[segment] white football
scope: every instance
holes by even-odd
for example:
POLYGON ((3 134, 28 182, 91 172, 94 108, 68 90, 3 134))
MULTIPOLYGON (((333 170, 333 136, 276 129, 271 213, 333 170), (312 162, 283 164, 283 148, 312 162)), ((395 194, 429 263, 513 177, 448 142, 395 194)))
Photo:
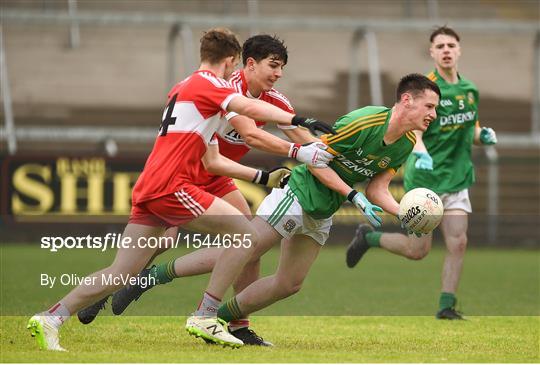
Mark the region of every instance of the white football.
POLYGON ((404 228, 414 233, 425 234, 432 232, 440 223, 442 219, 444 209, 443 204, 439 196, 431 190, 424 188, 416 188, 406 193, 402 198, 400 202, 399 213, 399 217, 404 228))

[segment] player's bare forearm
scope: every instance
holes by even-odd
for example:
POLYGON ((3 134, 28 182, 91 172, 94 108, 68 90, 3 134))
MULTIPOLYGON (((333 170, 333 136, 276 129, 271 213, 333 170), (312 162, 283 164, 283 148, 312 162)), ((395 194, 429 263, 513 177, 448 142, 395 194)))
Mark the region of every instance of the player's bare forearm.
POLYGON ((370 189, 372 190, 366 189, 366 196, 371 203, 376 205, 380 207, 385 211, 393 215, 397 216, 399 211, 399 205, 388 190, 378 189, 370 189))
POLYGON ((392 194, 388 191, 389 184, 394 175, 394 173, 390 171, 385 171, 372 179, 366 188, 366 196, 370 202, 374 204, 379 206, 387 212, 397 216, 399 209, 399 203, 393 198, 392 194))
POLYGON ((212 167, 208 171, 213 174, 218 175, 227 176, 238 179, 251 182, 256 174, 257 170, 253 168, 240 164, 225 157, 224 157, 210 166, 212 167))
POLYGON ((474 136, 473 143, 478 146, 482 145, 480 138, 481 127, 478 121, 477 120, 474 131, 474 136))
POLYGON ((206 154, 203 157, 203 163, 208 172, 212 174, 226 176, 247 181, 252 181, 257 172, 256 169, 243 165, 229 159, 219 153, 218 145, 212 145, 208 147, 206 154))
POLYGON ((252 119, 276 124, 277 123, 286 125, 290 125, 294 115, 262 100, 252 99, 242 96, 237 96, 230 101, 227 108, 228 111, 233 111, 239 114, 247 116, 252 119))
POLYGON ((321 139, 317 138, 307 131, 306 129, 302 128, 294 128, 292 129, 282 129, 282 130, 287 137, 292 141, 296 143, 302 144, 314 142, 319 142, 320 140, 321 139))
POLYGON ((253 120, 242 115, 238 115, 229 120, 231 124, 242 137, 247 144, 251 147, 266 152, 277 154, 283 156, 288 156, 291 145, 292 144, 257 127, 253 120))
POLYGON ((324 168, 320 168, 308 167, 311 173, 322 183, 330 189, 344 196, 346 196, 351 192, 352 188, 344 182, 341 178, 335 171, 328 167, 324 168))

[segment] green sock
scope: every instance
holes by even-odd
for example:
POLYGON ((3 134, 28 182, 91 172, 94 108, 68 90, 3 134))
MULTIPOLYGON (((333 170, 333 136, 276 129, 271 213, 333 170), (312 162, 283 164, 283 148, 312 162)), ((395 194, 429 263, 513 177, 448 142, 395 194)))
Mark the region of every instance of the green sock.
POLYGON ((439 303, 439 310, 442 310, 448 308, 453 308, 456 302, 456 298, 454 294, 446 292, 442 292, 440 296, 439 303))
POLYGON ((367 242, 370 247, 380 247, 380 240, 383 233, 381 232, 374 231, 372 232, 368 232, 365 236, 367 242))
POLYGON ((218 310, 218 317, 222 319, 227 322, 244 318, 244 316, 241 312, 237 301, 236 296, 230 299, 226 302, 221 305, 218 310))
POLYGON ((156 285, 168 283, 177 277, 174 268, 174 264, 176 259, 172 259, 172 260, 166 263, 156 265, 151 268, 149 276, 152 278, 155 278, 156 285))

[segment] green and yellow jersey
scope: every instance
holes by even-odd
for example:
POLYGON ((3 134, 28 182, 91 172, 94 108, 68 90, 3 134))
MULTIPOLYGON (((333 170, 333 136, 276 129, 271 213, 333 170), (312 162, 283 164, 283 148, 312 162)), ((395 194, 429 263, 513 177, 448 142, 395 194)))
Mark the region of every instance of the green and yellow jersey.
POLYGON ((478 110, 479 94, 475 85, 470 81, 460 76, 457 84, 448 84, 436 70, 426 75, 439 86, 442 95, 437 110, 437 117, 424 133, 422 138, 428 152, 433 160, 433 171, 415 169, 416 156, 411 155, 407 162, 404 179, 405 190, 410 190, 417 187, 426 187, 439 194, 455 192, 465 189, 472 185, 475 180, 473 164, 471 158, 471 152, 474 136, 475 125, 478 121, 478 110))
MULTIPOLYGON (((375 106, 369 106, 353 111, 338 119, 334 127, 337 131, 337 135, 326 135, 321 138, 324 143, 328 145, 329 149, 336 157, 329 165, 349 186, 372 178, 379 173, 389 170, 395 173, 400 166, 404 163, 411 152, 416 140, 413 132, 408 132, 392 144, 386 145, 383 141, 392 112, 390 108, 375 106)), ((331 217, 347 198, 328 188, 312 175, 306 165, 301 165, 293 169, 288 184, 305 212, 314 218, 319 219, 331 217)))

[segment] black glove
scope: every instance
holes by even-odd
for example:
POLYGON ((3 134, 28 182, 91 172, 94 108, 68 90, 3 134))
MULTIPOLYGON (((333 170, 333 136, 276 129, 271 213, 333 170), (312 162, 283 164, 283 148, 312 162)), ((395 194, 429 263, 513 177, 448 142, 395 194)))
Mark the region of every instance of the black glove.
POLYGON ((295 115, 292 119, 291 125, 300 126, 307 128, 314 135, 316 135, 317 130, 326 134, 338 134, 326 123, 313 118, 308 118, 300 117, 295 115))
POLYGON ((258 170, 252 182, 259 184, 264 185, 271 188, 284 188, 287 184, 290 176, 291 170, 286 167, 279 167, 273 169, 269 171, 258 170))

